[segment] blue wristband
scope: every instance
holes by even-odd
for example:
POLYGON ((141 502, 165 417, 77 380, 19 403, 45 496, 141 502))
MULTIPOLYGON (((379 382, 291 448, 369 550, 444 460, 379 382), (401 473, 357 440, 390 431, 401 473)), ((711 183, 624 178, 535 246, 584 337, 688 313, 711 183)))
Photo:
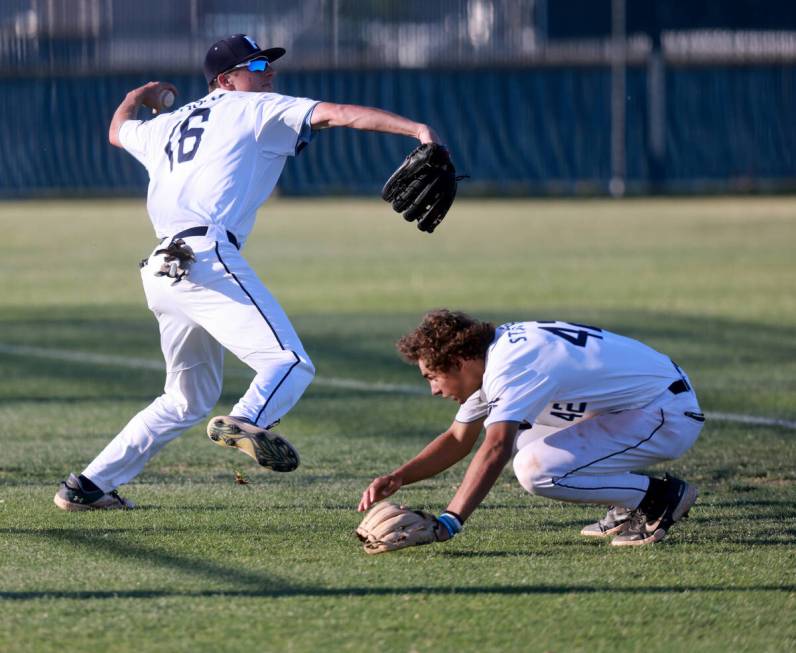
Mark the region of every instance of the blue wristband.
POLYGON ((462 523, 458 517, 448 512, 443 512, 437 519, 445 528, 451 538, 462 530, 462 523))

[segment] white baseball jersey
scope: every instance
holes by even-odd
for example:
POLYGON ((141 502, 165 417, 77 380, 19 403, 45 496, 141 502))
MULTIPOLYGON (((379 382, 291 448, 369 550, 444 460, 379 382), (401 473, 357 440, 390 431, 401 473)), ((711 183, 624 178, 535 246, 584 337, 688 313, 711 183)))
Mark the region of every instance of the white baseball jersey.
POLYGON ((561 322, 509 322, 499 327, 487 354, 483 385, 459 409, 455 419, 460 422, 471 422, 486 416, 485 425, 505 421, 514 421, 530 425, 536 423, 560 428, 595 415, 640 408, 665 392, 673 381, 685 377, 668 357, 638 341, 590 326, 561 322))
POLYGON ((145 166, 149 174, 147 209, 158 238, 164 238, 191 227, 208 226, 208 239, 227 240, 226 231, 231 231, 242 245, 253 227, 257 209, 271 194, 283 169, 287 156, 295 155, 303 142, 309 140, 305 127, 308 117, 318 101, 272 93, 236 92, 219 89, 174 111, 147 121, 129 120, 120 127, 119 138, 124 148, 145 166))

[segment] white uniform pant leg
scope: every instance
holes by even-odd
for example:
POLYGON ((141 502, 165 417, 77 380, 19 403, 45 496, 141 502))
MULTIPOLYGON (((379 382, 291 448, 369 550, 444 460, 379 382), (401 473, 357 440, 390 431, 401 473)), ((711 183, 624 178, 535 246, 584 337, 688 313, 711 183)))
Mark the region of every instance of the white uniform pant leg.
POLYGON ((703 423, 685 415, 685 411, 700 412, 693 392, 676 395, 667 392, 661 397, 640 409, 596 416, 543 437, 519 440, 520 448, 513 463, 515 473, 521 485, 529 492, 550 498, 574 502, 606 504, 635 509, 646 493, 649 483, 648 477, 632 472, 650 465, 680 457, 692 446, 701 431, 703 423))
POLYGON ((206 331, 179 313, 162 313, 152 305, 169 305, 166 279, 144 280, 150 305, 159 321, 162 348, 167 370, 164 393, 131 419, 126 426, 82 473, 106 492, 128 482, 140 473, 145 465, 163 446, 206 417, 218 401, 222 388, 223 349, 206 331))
POLYGON ((209 250, 197 255, 201 269, 191 273, 191 279, 204 287, 203 292, 190 292, 191 285, 186 285, 184 296, 191 303, 183 308, 220 343, 256 372, 255 376, 247 391, 233 408, 230 414, 246 418, 261 426, 267 426, 278 420, 294 406, 314 377, 315 370, 297 334, 283 309, 242 256, 230 243, 219 241, 209 250))

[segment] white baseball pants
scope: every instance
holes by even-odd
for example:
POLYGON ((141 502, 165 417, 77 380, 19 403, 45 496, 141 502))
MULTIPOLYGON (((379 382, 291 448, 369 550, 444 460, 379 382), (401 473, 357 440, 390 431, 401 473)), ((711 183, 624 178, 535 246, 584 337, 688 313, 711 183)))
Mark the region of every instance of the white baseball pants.
POLYGON ((513 465, 515 473, 520 483, 528 492, 550 498, 572 502, 605 504, 636 509, 649 487, 649 477, 632 472, 663 461, 679 458, 694 444, 703 426, 699 405, 693 390, 676 395, 667 390, 659 397, 643 408, 596 416, 559 430, 537 425, 519 435, 513 465))
POLYGON ((167 443, 208 416, 220 397, 223 373, 223 349, 228 349, 255 371, 255 377, 248 389, 229 414, 246 418, 263 427, 276 422, 293 407, 312 380, 315 370, 285 312, 234 246, 226 241, 215 241, 203 236, 184 238, 196 256, 188 278, 172 285, 172 278, 154 276, 161 262, 150 255, 149 263, 140 270, 148 305, 158 320, 166 371, 165 392, 134 417, 82 473, 107 492, 129 481, 141 472, 147 461, 167 443))

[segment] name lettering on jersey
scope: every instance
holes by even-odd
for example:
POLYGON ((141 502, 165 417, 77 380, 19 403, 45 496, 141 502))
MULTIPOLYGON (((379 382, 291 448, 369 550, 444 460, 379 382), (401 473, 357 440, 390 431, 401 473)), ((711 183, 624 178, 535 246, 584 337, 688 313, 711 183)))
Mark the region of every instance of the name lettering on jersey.
POLYGON ((519 322, 512 322, 501 325, 505 332, 511 344, 516 344, 523 341, 527 341, 527 337, 525 335, 525 327, 523 323, 519 322))
POLYGON ((181 112, 190 111, 201 106, 206 103, 218 101, 226 97, 227 93, 221 93, 219 94, 212 94, 180 107, 179 111, 181 112))
POLYGON ((571 422, 577 419, 582 418, 586 411, 587 403, 585 402, 581 402, 577 404, 569 403, 564 404, 560 403, 554 403, 550 412, 552 416, 571 422))
POLYGON ((575 323, 558 323, 551 321, 537 321, 536 324, 561 324, 569 326, 539 326, 538 328, 542 329, 562 338, 572 344, 579 347, 585 347, 590 336, 596 339, 603 339, 603 336, 597 334, 602 333, 602 329, 592 326, 575 323))

